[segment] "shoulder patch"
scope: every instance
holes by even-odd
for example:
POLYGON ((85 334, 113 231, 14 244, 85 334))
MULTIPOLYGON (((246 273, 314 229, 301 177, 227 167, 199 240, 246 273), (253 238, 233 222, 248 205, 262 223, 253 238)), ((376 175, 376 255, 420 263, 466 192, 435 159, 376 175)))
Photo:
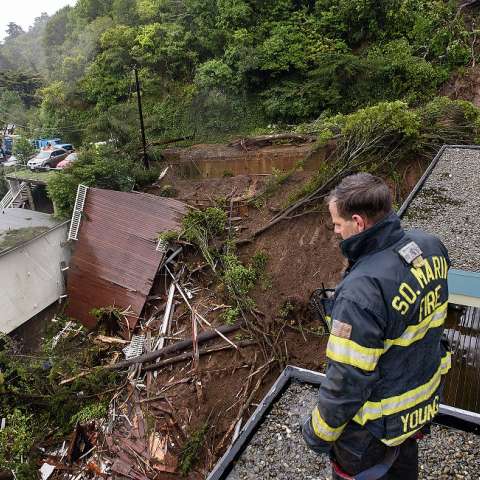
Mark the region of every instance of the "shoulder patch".
POLYGON ((331 333, 333 335, 342 338, 349 339, 351 336, 352 329, 352 325, 342 322, 338 320, 334 319, 332 324, 331 333))
POLYGON ((419 246, 413 241, 407 244, 397 251, 399 254, 409 265, 412 264, 417 268, 423 265, 424 261, 422 255, 423 253, 419 246))

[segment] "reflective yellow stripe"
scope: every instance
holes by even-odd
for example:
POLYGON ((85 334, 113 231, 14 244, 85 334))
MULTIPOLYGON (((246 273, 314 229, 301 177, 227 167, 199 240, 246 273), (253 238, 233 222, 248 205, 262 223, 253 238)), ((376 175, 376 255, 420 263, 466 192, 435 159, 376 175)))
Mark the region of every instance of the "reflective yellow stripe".
POLYGON ((448 302, 446 302, 438 307, 432 314, 428 316, 420 323, 407 327, 401 336, 395 339, 385 339, 385 349, 389 349, 392 345, 403 346, 408 346, 419 340, 423 339, 428 331, 433 328, 439 327, 443 325, 447 315, 448 302))
POLYGON ((346 424, 336 428, 331 427, 324 421, 319 412, 318 407, 315 407, 312 413, 312 423, 314 430, 315 434, 320 438, 325 441, 332 442, 336 440, 340 435, 345 427, 346 424))
POLYGON ((329 359, 360 368, 366 371, 372 371, 375 369, 379 359, 384 351, 383 349, 379 349, 364 347, 351 340, 331 335, 330 336, 326 354, 329 359))
POLYGON ((377 419, 383 416, 395 414, 413 407, 429 399, 435 392, 440 384, 442 375, 446 374, 449 370, 451 366, 451 355, 448 351, 445 356, 441 359, 440 366, 428 382, 416 388, 399 395, 382 400, 378 402, 371 402, 367 401, 357 413, 353 420, 363 426, 368 421, 377 419))
POLYGON ((381 439, 382 443, 386 444, 388 446, 396 446, 400 444, 405 440, 413 435, 424 426, 422 424, 420 427, 407 433, 400 436, 389 439, 383 438, 381 439))

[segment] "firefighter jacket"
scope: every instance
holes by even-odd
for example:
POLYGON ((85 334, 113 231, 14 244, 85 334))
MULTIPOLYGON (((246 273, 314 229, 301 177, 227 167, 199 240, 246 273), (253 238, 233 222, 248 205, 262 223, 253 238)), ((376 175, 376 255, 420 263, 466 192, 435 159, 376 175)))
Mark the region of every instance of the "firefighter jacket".
POLYGON ((349 267, 326 308, 331 310, 331 333, 327 347, 328 365, 325 378, 319 390, 318 404, 303 427, 303 433, 308 445, 316 451, 328 451, 330 442, 336 441, 349 421, 356 422, 388 446, 399 445, 430 421, 438 411, 443 377, 450 368, 450 354, 441 340, 447 312, 448 289, 447 280, 449 261, 447 250, 438 238, 417 230, 404 232, 396 213, 391 214, 370 228, 341 242, 342 252, 349 261, 349 267))

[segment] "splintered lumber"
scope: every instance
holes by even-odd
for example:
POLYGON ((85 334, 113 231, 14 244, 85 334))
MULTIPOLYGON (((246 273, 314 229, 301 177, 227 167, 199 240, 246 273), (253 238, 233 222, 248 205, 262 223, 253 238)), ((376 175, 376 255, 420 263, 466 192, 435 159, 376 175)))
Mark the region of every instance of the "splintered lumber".
POLYGON ((158 340, 155 343, 153 350, 158 350, 163 349, 165 341, 165 337, 170 327, 171 318, 173 313, 174 306, 173 302, 175 290, 175 285, 172 283, 170 286, 167 302, 164 314, 164 318, 161 327, 158 340))
MULTIPOLYGON (((194 351, 189 351, 191 352, 184 353, 174 357, 163 360, 151 365, 142 368, 142 371, 147 372, 152 370, 156 370, 164 366, 180 362, 186 360, 191 360, 194 356, 194 351)), ((225 345, 203 349, 198 350, 198 356, 206 355, 212 353, 232 349, 233 347, 229 344, 225 345)), ((252 345, 258 343, 252 340, 239 342, 237 344, 238 348, 252 345)))
POLYGON ((130 341, 124 339, 113 337, 101 335, 99 335, 94 338, 95 343, 96 342, 100 342, 104 343, 113 344, 125 345, 130 343, 130 341))
MULTIPOLYGON (((131 365, 139 363, 151 362, 163 355, 176 352, 184 349, 192 347, 193 339, 191 338, 178 342, 158 350, 154 351, 126 360, 117 363, 107 368, 116 369, 122 369, 131 365)), ((244 325, 244 321, 242 320, 231 326, 222 326, 217 329, 204 332, 198 335, 197 339, 199 344, 204 343, 218 336, 218 331, 224 335, 240 329, 244 325)))

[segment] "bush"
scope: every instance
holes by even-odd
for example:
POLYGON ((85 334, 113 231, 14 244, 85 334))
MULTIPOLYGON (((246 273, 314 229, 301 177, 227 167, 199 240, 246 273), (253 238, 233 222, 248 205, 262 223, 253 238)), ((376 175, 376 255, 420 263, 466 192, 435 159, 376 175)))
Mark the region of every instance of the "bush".
POLYGON ((224 313, 223 317, 226 322, 232 322, 239 316, 241 309, 250 309, 254 307, 255 303, 248 295, 260 279, 266 281, 265 270, 268 259, 268 254, 263 251, 256 252, 252 258, 251 263, 247 266, 242 263, 236 255, 232 246, 227 243, 227 253, 222 256, 223 269, 222 279, 228 298, 236 305, 224 313))
POLYGON ((144 170, 142 166, 128 158, 122 158, 118 153, 111 149, 103 149, 99 151, 87 151, 80 154, 79 160, 69 167, 48 180, 47 191, 56 208, 56 214, 61 217, 69 217, 73 210, 78 184, 89 186, 120 191, 131 191, 135 185, 144 186, 158 178, 159 167, 154 167, 148 171, 144 170))

